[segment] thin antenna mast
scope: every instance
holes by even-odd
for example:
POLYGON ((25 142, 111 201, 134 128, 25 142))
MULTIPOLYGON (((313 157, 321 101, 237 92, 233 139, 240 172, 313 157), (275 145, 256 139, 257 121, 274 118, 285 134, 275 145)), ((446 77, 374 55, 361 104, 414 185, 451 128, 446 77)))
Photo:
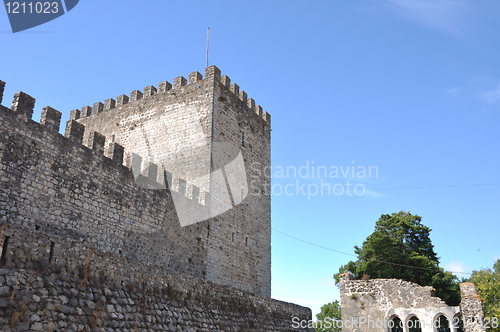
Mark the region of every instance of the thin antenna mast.
POLYGON ((210 36, 210 27, 208 27, 207 32, 206 49, 206 67, 210 66, 209 65, 209 52, 210 36))

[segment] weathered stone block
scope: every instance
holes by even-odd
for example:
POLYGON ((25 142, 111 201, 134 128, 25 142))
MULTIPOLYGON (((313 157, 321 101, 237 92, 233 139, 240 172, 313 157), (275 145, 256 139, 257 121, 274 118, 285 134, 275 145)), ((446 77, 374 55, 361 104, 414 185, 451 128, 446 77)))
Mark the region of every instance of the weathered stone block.
POLYGON ((42 111, 40 124, 44 125, 45 126, 50 130, 57 132, 59 131, 61 117, 62 113, 56 110, 49 106, 45 106, 42 111))
POLYGON ((70 120, 75 120, 79 119, 81 115, 81 111, 77 109, 73 109, 75 110, 70 111, 70 120))
POLYGON ((153 86, 151 85, 144 88, 144 97, 149 97, 155 95, 157 93, 157 89, 153 86))
POLYGON ((94 115, 98 114, 102 112, 104 108, 104 106, 101 102, 97 102, 93 104, 92 109, 92 115, 94 115))
POLYGON ((35 98, 34 98, 23 92, 18 92, 14 95, 14 99, 12 103, 12 110, 21 118, 26 121, 32 119, 33 110, 35 102, 35 98))
POLYGON ((117 97, 117 105, 120 106, 127 104, 129 100, 129 97, 126 95, 123 94, 117 97))
POLYGON ((69 120, 67 123, 65 133, 65 137, 69 138, 70 139, 76 143, 82 143, 85 129, 85 126, 75 120, 69 120))
POLYGON ((95 131, 90 132, 89 140, 87 146, 91 149, 96 151, 99 153, 103 154, 104 152, 105 140, 105 136, 95 131))
POLYGON ((109 111, 107 110, 114 109, 116 106, 116 101, 114 99, 110 98, 111 99, 106 99, 104 105, 104 111, 109 111))
POLYGON ((135 90, 130 93, 130 101, 136 101, 142 99, 143 95, 139 90, 135 90))
POLYGON ((178 89, 186 85, 187 83, 186 79, 182 76, 180 76, 175 78, 174 77, 173 84, 173 89, 178 89))
POLYGON ((91 116, 92 112, 92 107, 88 106, 83 106, 81 112, 81 116, 84 117, 91 116))
POLYGON ((190 73, 189 77, 188 78, 188 84, 192 84, 197 82, 198 81, 202 80, 202 75, 197 71, 190 73))
POLYGON ((167 81, 163 81, 158 84, 158 92, 162 93, 172 89, 172 84, 171 84, 167 81))

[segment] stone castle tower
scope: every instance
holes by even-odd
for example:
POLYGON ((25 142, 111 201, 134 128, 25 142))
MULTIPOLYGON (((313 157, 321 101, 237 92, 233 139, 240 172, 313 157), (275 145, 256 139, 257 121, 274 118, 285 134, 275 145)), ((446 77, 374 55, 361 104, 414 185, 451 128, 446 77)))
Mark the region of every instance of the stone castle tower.
POLYGON ((294 320, 311 321, 310 309, 270 298, 270 209, 269 180, 265 175, 270 163, 270 116, 216 68, 205 68, 204 78, 197 72, 190 74, 188 80, 178 76, 171 84, 166 82, 124 95, 72 111, 63 136, 59 133, 61 113, 50 106, 44 107, 39 123, 32 120, 35 99, 24 92, 15 93, 11 108, 1 105, 5 83, 0 80, 0 329, 7 332, 64 330, 73 331, 190 331, 290 331, 294 320))
MULTIPOLYGON (((263 195, 270 179, 262 178, 270 164, 270 115, 259 106, 225 76, 221 76, 219 69, 214 66, 206 68, 204 80, 199 72, 190 73, 188 80, 181 76, 173 79, 173 85, 168 82, 159 82, 158 89, 153 86, 146 87, 143 92, 136 90, 128 96, 124 95, 88 106, 71 112, 72 119, 85 126, 84 142, 90 147, 96 132, 106 137, 108 142, 104 149, 108 149, 113 142, 125 147, 125 165, 132 168, 137 183, 148 189, 164 189, 166 184, 171 192, 178 218, 184 232, 192 232, 191 227, 203 228, 207 233, 203 248, 202 264, 195 274, 211 281, 232 286, 264 296, 270 296, 270 195, 263 195)), ((159 255, 169 256, 162 247, 162 243, 158 243, 159 255)))

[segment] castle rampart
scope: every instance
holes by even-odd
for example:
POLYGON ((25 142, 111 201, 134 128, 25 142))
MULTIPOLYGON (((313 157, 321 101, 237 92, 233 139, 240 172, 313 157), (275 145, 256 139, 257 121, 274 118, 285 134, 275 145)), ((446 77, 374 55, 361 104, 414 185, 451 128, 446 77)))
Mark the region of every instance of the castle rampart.
POLYGON ((3 261, 0 270, 0 329, 5 332, 16 331, 111 331, 115 332, 150 331, 176 331, 199 332, 228 331, 306 331, 292 328, 292 319, 308 320, 312 317, 310 310, 296 305, 258 296, 226 286, 220 285, 179 273, 174 273, 157 266, 147 266, 134 259, 93 249, 93 244, 87 239, 45 228, 29 229, 1 224, 0 231, 5 249, 2 253, 3 261))
MULTIPOLYGON (((84 126, 72 120, 68 122, 65 137, 58 134, 58 123, 54 122, 60 115, 50 108, 42 116, 41 125, 25 118, 32 110, 18 107, 11 111, 2 109, 1 135, 2 147, 0 213, 4 222, 17 226, 59 228, 63 232, 70 232, 88 240, 95 249, 137 259, 146 264, 160 265, 184 273, 203 278, 206 255, 203 245, 207 237, 207 224, 203 223, 184 228, 179 225, 172 202, 166 190, 149 190, 137 186, 131 170, 122 165, 123 148, 115 143, 104 156, 104 136, 93 131, 89 137, 89 148, 81 144, 85 130, 84 126)), ((21 105, 24 98, 30 100, 26 94, 16 94, 15 104, 21 105)))

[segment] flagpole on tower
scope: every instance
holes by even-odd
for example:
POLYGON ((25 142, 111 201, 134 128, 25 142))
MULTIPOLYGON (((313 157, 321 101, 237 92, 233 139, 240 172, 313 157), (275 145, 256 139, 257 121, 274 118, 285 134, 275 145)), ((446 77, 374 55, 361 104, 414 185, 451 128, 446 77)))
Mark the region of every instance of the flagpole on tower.
POLYGON ((207 32, 206 49, 206 67, 210 66, 209 65, 209 54, 210 38, 210 27, 208 27, 207 32))

